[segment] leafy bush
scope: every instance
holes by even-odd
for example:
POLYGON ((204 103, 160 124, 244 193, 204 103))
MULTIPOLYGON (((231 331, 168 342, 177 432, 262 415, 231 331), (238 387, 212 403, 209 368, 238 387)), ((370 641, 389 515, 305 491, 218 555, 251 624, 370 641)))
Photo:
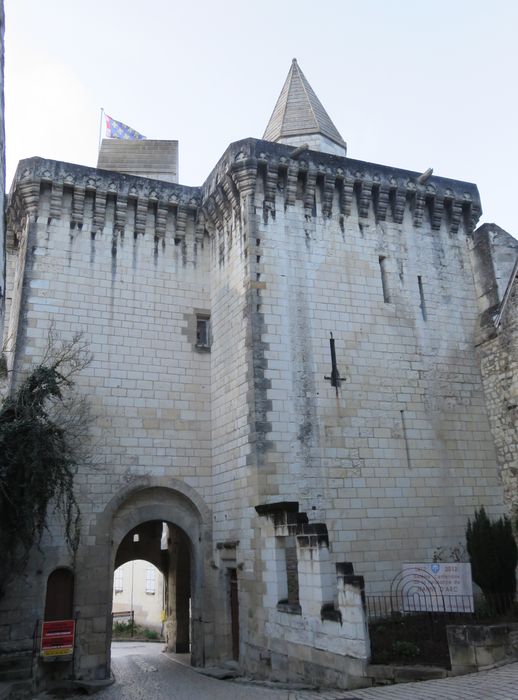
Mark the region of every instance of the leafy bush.
POLYGON ((395 657, 402 657, 406 659, 413 659, 420 655, 420 650, 418 646, 412 642, 406 641, 395 641, 392 645, 392 651, 395 657))
POLYGON ((505 516, 491 522, 482 506, 475 514, 473 522, 469 519, 466 533, 467 549, 471 563, 473 579, 482 590, 490 607, 496 612, 504 612, 512 604, 516 591, 516 568, 518 561, 518 549, 513 534, 510 520, 505 516))
POLYGON ((161 639, 160 634, 156 631, 142 626, 136 623, 131 624, 131 620, 127 622, 113 622, 113 636, 120 638, 145 639, 152 640, 157 640, 161 639))
POLYGON ((115 622, 113 625, 113 632, 117 635, 125 635, 123 634, 131 633, 134 626, 132 626, 131 622, 115 622))

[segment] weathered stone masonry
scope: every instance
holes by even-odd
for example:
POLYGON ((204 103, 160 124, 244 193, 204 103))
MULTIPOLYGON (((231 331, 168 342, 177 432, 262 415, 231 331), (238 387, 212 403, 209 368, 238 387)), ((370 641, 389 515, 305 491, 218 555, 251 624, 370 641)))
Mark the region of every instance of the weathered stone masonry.
MULTIPOLYGON (((362 594, 385 592, 404 561, 429 560, 437 547, 455 545, 463 539, 466 520, 480 504, 496 515, 505 507, 492 432, 500 461, 512 473, 516 438, 511 397, 502 409, 501 391, 512 396, 514 291, 508 295, 498 337, 483 337, 479 315, 495 304, 484 276, 485 256, 473 234, 481 209, 476 185, 345 158, 345 144, 326 115, 323 132, 313 138, 311 118, 297 137, 297 113, 291 113, 288 143, 248 139, 230 145, 202 187, 190 188, 169 182, 35 158, 20 163, 9 200, 6 354, 12 385, 44 352, 51 327, 64 338, 82 331, 95 359, 78 379, 78 388, 90 397, 96 418, 92 433, 96 468, 81 468, 76 478, 84 528, 75 568, 76 584, 74 607, 79 622, 75 677, 104 678, 109 670, 112 574, 115 563, 131 557, 133 534, 156 532, 164 521, 173 533, 166 554, 154 552, 150 559, 167 558, 169 647, 185 648, 190 638, 193 663, 204 664, 231 657, 237 643, 240 666, 257 675, 347 687, 363 684, 369 648, 362 594), (211 347, 197 343, 197 321, 210 317, 211 347), (330 333, 335 341, 339 385, 331 385, 330 333), (185 626, 188 580, 193 618, 190 631, 185 626), (330 152, 308 151, 303 139, 330 152), (484 399, 479 354, 489 400, 484 399), (182 556, 175 555, 173 542, 181 542, 182 556), (233 615, 239 618, 239 639, 232 623, 233 615), (237 605, 231 594, 237 580, 237 605)), ((0 640, 2 652, 31 649, 35 621, 42 618, 47 577, 55 567, 72 565, 55 521, 26 575, 1 603, 0 640)), ((317 100, 294 63, 297 94, 317 100)), ((274 114, 282 142, 281 107, 274 114)))
POLYGON ((479 299, 480 323, 478 330, 477 344, 488 410, 505 492, 505 501, 515 517, 518 505, 518 302, 517 294, 518 242, 497 226, 486 223, 478 229, 473 239, 474 270, 479 299))

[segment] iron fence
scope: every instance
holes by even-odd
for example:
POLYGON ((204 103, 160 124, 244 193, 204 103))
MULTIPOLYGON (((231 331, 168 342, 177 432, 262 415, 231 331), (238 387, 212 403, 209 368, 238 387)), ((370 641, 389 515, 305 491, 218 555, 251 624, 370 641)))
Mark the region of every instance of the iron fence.
POLYGON ((426 614, 439 616, 454 620, 458 618, 466 623, 470 620, 479 621, 497 621, 502 618, 513 620, 518 620, 518 609, 513 596, 502 594, 486 596, 480 599, 474 600, 472 596, 464 595, 450 595, 426 591, 413 592, 409 593, 400 593, 381 596, 366 596, 366 614, 369 622, 417 614, 421 615, 426 614))
POLYGON ((130 628, 130 633, 133 638, 135 625, 134 622, 134 610, 130 610, 128 611, 124 611, 112 612, 112 625, 119 623, 127 624, 130 628))
POLYGON ((496 624, 518 621, 518 609, 513 597, 508 595, 487 596, 483 599, 473 602, 472 596, 458 595, 444 595, 440 593, 422 592, 413 591, 411 595, 403 593, 381 596, 366 596, 366 613, 368 621, 373 663, 418 663, 433 664, 448 668, 450 664, 447 630, 449 625, 496 624))

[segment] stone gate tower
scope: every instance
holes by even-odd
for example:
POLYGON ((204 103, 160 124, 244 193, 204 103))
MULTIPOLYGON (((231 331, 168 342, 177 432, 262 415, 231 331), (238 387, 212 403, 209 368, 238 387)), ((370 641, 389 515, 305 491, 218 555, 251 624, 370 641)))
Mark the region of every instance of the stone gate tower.
MULTIPOLYGON (((92 436, 97 467, 80 469, 75 482, 83 520, 82 542, 73 567, 56 521, 43 542, 44 556, 35 551, 27 576, 1 601, 0 644, 5 653, 32 649, 35 622, 43 618, 50 574, 59 569, 71 570, 74 579, 73 614, 77 621, 75 678, 105 678, 108 673, 113 566, 135 558, 146 558, 161 568, 167 579, 168 646, 174 649, 190 648, 195 665, 236 657, 242 668, 262 676, 350 687, 364 684, 369 645, 361 592, 384 594, 404 561, 429 561, 435 549, 462 541, 467 519, 480 504, 495 514, 504 509, 503 492, 476 350, 481 292, 472 235, 481 212, 478 190, 473 184, 347 158, 345 142, 294 60, 262 141, 250 138, 230 144, 202 187, 189 187, 159 178, 161 170, 151 163, 148 170, 93 168, 35 158, 20 162, 9 200, 7 360, 13 387, 42 355, 51 326, 64 338, 81 330, 95 358, 77 380, 97 416, 92 436)), ((71 661, 62 664, 63 674, 72 674, 71 661)))

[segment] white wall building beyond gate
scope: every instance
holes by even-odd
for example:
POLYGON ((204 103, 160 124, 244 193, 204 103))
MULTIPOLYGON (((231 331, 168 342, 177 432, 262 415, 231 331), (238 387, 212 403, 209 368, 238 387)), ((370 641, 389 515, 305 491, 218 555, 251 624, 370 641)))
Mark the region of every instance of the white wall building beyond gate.
MULTIPOLYGON (((136 624, 161 633, 162 629, 162 614, 165 608, 164 593, 164 577, 157 567, 145 560, 135 560, 126 563, 116 569, 114 573, 113 604, 113 613, 134 611, 134 620, 136 624)), ((114 622, 118 621, 116 616, 114 622)))

